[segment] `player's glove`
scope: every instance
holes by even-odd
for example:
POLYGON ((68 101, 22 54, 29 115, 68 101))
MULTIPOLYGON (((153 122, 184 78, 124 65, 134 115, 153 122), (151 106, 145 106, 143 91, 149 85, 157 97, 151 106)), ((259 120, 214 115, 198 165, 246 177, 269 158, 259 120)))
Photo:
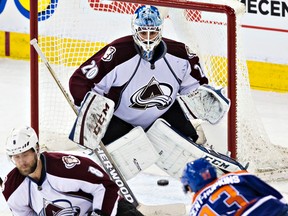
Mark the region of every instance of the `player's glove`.
POLYGON ((188 116, 192 115, 193 119, 194 118, 205 120, 212 124, 217 124, 223 117, 228 111, 230 107, 230 100, 226 96, 223 88, 217 89, 209 85, 203 84, 196 90, 186 95, 181 95, 177 96, 177 100, 178 100, 181 107, 186 115, 188 116))
POLYGON ((88 213, 87 216, 106 216, 102 211, 98 209, 94 209, 94 210, 88 213))

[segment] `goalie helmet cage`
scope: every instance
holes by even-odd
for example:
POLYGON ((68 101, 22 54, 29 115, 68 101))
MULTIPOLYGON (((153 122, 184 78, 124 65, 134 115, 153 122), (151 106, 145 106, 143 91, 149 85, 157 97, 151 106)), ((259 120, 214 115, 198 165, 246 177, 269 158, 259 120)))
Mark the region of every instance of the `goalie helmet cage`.
MULTIPOLYGON (((213 86, 226 86, 228 90, 228 97, 232 100, 227 122, 228 126, 227 137, 228 149, 232 152, 232 157, 236 158, 241 162, 250 162, 249 170, 257 173, 276 174, 280 176, 288 166, 285 157, 287 149, 271 143, 267 135, 255 108, 251 92, 247 67, 241 44, 241 18, 245 11, 245 5, 235 0, 211 0, 179 1, 156 0, 112 1, 90 0, 58 0, 50 1, 38 0, 38 12, 37 8, 37 1, 30 1, 31 19, 31 38, 38 37, 39 45, 56 73, 58 78, 68 93, 68 86, 69 78, 77 67, 106 44, 119 37, 131 34, 131 16, 137 7, 144 4, 159 6, 160 12, 164 19, 164 29, 163 36, 186 43, 195 54, 199 55, 202 67, 213 86)), ((76 145, 68 140, 68 136, 76 117, 73 111, 50 75, 43 63, 39 59, 39 75, 38 71, 38 58, 34 51, 31 47, 31 124, 33 128, 39 129, 39 138, 41 143, 54 150, 59 149, 64 150, 76 145)))

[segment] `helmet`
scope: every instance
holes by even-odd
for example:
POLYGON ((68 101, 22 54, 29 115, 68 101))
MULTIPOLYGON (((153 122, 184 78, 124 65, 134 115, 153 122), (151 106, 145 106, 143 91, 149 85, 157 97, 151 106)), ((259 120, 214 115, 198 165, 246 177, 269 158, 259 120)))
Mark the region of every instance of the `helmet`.
POLYGON ((30 126, 26 126, 18 129, 13 129, 11 133, 8 137, 6 143, 6 152, 8 156, 12 156, 17 154, 22 153, 32 148, 37 152, 38 146, 37 148, 38 142, 38 138, 36 133, 33 128, 29 127, 30 126))
POLYGON ((215 167, 209 163, 206 159, 202 158, 196 160, 186 164, 186 166, 184 169, 181 179, 181 181, 185 189, 188 185, 192 190, 193 192, 197 192, 203 188, 205 186, 217 178, 217 175, 215 167))
POLYGON ((140 47, 141 51, 142 58, 148 61, 152 59, 155 47, 159 44, 162 38, 162 27, 163 21, 160 16, 160 14, 157 8, 153 6, 146 5, 138 8, 135 12, 132 18, 132 30, 133 38, 136 44, 140 47))

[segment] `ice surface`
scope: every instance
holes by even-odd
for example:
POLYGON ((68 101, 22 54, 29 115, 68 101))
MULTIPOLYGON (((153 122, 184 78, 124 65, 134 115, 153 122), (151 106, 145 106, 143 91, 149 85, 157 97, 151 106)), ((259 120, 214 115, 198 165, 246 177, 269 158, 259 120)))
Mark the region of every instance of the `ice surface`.
MULTIPOLYGON (((7 159, 3 151, 7 136, 13 127, 17 127, 20 125, 30 125, 30 118, 29 114, 30 110, 29 65, 28 61, 0 58, 0 90, 1 94, 0 107, 0 117, 1 121, 0 130, 0 176, 3 178, 13 166, 7 159)), ((148 171, 139 175, 128 182, 131 188, 134 192, 139 201, 148 204, 161 204, 179 202, 183 202, 189 205, 191 197, 183 194, 180 182, 162 173, 155 167, 151 167, 148 171), (161 178, 169 179, 169 186, 157 186, 157 180, 161 178)), ((288 108, 288 93, 282 93, 266 92, 258 91, 252 91, 258 111, 261 115, 264 126, 272 142, 273 143, 288 147, 288 116, 287 112, 288 108)), ((287 181, 283 182, 268 182, 273 186, 279 190, 288 201, 288 192, 287 181)), ((2 195, 0 195, 0 216, 7 216, 11 215, 2 195)))

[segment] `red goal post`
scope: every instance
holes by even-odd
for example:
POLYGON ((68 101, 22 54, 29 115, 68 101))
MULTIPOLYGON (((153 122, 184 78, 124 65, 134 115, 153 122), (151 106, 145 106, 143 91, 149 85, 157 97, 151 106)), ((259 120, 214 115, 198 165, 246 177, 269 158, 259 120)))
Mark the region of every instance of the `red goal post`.
MULTIPOLYGON (((149 0, 102 1, 98 0, 52 0, 47 6, 47 1, 38 0, 38 6, 36 1, 30 1, 31 21, 31 39, 38 38, 39 45, 57 74, 59 79, 68 92, 68 80, 75 69, 90 56, 112 40, 131 33, 130 24, 132 14, 139 5, 146 4, 159 6, 164 19, 164 36, 184 42, 200 56, 202 66, 212 85, 227 87, 229 97, 231 101, 231 107, 228 114, 227 127, 227 138, 226 142, 233 158, 237 158, 241 161, 252 163, 252 168, 272 167, 272 162, 255 159, 255 152, 263 157, 270 151, 270 141, 258 120, 250 90, 249 77, 244 53, 241 44, 241 18, 245 11, 245 6, 237 0, 204 0, 184 1, 176 0, 172 1, 162 0, 153 1, 149 0), (262 153, 257 149, 265 149, 262 153)), ((31 47, 31 125, 39 132, 40 142, 47 144, 57 142, 62 147, 70 145, 67 136, 75 119, 75 115, 63 97, 44 66, 40 62, 38 74, 38 56, 31 47)), ((281 167, 286 166, 281 159, 277 164, 281 167)))

